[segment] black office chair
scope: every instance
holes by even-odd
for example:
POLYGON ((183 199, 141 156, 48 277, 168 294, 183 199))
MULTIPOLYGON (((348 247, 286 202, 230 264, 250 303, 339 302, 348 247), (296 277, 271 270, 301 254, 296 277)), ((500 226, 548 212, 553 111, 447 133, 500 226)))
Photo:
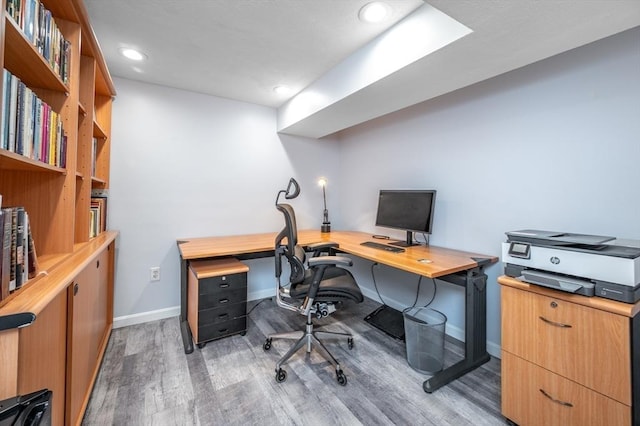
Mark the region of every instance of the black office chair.
POLYGON ((279 191, 276 200, 276 208, 284 214, 285 226, 275 239, 275 272, 277 284, 276 299, 278 306, 297 312, 307 317, 306 328, 302 331, 273 334, 267 337, 263 346, 264 351, 271 349, 272 339, 282 338, 287 339, 297 339, 297 341, 276 364, 276 382, 286 381, 286 372, 281 366, 304 345, 309 353, 314 345, 319 351, 335 367, 337 382, 343 386, 347 384, 347 379, 338 362, 325 347, 318 337, 346 337, 349 349, 353 349, 353 336, 348 333, 313 330, 312 316, 323 318, 335 311, 337 305, 349 300, 359 303, 363 301, 363 296, 351 273, 341 266, 352 266, 352 260, 343 256, 330 255, 329 249, 338 247, 335 243, 326 242, 309 245, 305 248, 312 253, 305 266, 307 254, 303 248, 297 244, 297 230, 294 210, 291 205, 278 202, 280 195, 285 193, 285 199, 293 199, 299 195, 300 189, 295 179, 291 178, 286 190, 279 191), (283 256, 289 261, 290 272, 289 281, 283 285, 281 281, 283 256))

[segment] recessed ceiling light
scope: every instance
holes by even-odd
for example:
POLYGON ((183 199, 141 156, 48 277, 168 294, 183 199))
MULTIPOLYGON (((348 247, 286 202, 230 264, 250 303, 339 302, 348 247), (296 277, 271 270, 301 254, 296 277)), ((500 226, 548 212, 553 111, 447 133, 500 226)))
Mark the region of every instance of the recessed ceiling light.
POLYGON ((137 50, 130 48, 120 48, 120 53, 127 58, 131 60, 137 61, 141 61, 147 59, 147 55, 137 50))
POLYGON ((390 6, 386 3, 379 1, 368 3, 361 8, 359 12, 359 19, 364 22, 373 23, 377 23, 382 21, 386 19, 389 15, 391 11, 390 6))
POLYGON ((280 95, 287 95, 291 94, 292 91, 291 90, 288 86, 282 85, 277 85, 279 86, 275 86, 273 89, 274 92, 280 95))

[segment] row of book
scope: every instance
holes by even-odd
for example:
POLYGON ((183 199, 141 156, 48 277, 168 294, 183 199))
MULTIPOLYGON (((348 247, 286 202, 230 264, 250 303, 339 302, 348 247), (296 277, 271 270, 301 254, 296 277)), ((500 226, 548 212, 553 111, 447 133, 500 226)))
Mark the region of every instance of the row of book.
POLYGON ((59 29, 51 12, 43 6, 40 0, 6 0, 6 11, 13 19, 23 32, 25 36, 36 48, 43 57, 49 64, 55 73, 60 76, 64 83, 68 83, 69 78, 70 56, 70 43, 63 36, 59 29))
POLYGON ((91 238, 95 237, 102 232, 106 230, 107 201, 107 197, 92 197, 90 205, 90 232, 89 237, 91 238))
POLYGON ((16 76, 4 69, 3 74, 3 97, 1 116, 0 148, 52 165, 64 168, 66 164, 66 155, 67 139, 63 128, 62 117, 47 104, 37 97, 35 93, 16 76))
POLYGON ((0 208, 0 300, 8 297, 10 293, 20 288, 30 279, 36 276, 38 267, 37 257, 29 220, 28 214, 23 207, 0 208))

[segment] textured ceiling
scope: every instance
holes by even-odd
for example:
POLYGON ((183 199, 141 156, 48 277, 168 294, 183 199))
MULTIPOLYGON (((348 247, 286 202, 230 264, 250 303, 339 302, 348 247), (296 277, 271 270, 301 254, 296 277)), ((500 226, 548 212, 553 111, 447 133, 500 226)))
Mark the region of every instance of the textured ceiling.
POLYGON ((273 93, 274 86, 285 83, 296 92, 304 88, 343 59, 423 4, 423 0, 391 0, 392 13, 389 19, 379 24, 365 24, 358 19, 358 10, 371 0, 85 0, 91 21, 112 75, 194 91, 274 107, 279 106, 286 98, 273 93), (132 63, 119 55, 119 47, 135 47, 148 54, 148 60, 141 63, 132 63))
MULTIPOLYGON (((387 0, 393 11, 391 19, 381 24, 364 24, 357 19, 358 10, 369 0, 85 0, 91 21, 112 75, 278 108, 279 132, 312 137, 322 137, 346 128, 495 76, 640 25, 640 0, 428 0, 427 4, 421 0, 387 0), (470 28, 471 33, 375 82, 350 91, 345 87, 344 95, 291 122, 288 118, 295 102, 275 93, 273 86, 287 84, 302 96, 308 86, 334 88, 336 80, 346 87, 350 83, 348 74, 342 81, 335 71, 343 61, 353 59, 378 40, 395 31, 430 6, 470 28), (122 47, 137 47, 148 55, 148 60, 134 65, 120 56, 117 50, 122 47), (327 84, 327 74, 332 74, 331 83, 327 84)), ((363 67, 368 63, 366 58, 356 65, 363 67)))

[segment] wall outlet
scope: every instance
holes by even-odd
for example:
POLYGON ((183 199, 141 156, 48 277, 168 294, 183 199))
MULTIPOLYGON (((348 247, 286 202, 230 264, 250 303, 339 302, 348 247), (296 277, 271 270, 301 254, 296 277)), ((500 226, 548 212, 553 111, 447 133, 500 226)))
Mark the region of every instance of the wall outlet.
POLYGON ((160 279, 160 267, 151 267, 150 270, 150 280, 153 281, 159 281, 160 279))

